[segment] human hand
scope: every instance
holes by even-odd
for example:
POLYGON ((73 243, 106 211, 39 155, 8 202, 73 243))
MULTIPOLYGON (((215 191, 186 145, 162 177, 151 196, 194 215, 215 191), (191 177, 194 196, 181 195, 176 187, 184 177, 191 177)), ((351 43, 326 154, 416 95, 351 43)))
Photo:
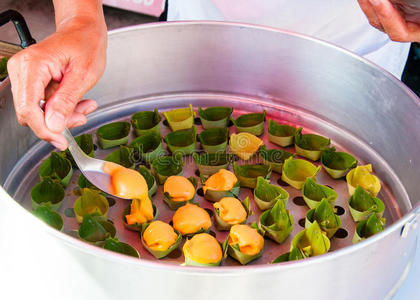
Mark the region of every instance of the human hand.
POLYGON ((391 40, 401 42, 420 42, 420 24, 406 21, 398 10, 393 5, 389 0, 358 0, 360 6, 367 17, 371 25, 381 31, 385 32, 389 36, 391 40))
POLYGON ((83 95, 98 81, 104 71, 105 63, 107 37, 105 24, 98 24, 87 18, 74 18, 56 27, 58 31, 36 45, 32 45, 11 57, 8 63, 8 71, 11 82, 15 108, 18 121, 21 125, 29 126, 39 138, 52 143, 56 148, 63 150, 67 148, 67 141, 61 134, 65 127, 73 127, 82 125, 87 122, 86 115, 98 108, 95 100, 82 100, 83 95), (40 101, 48 98, 43 112, 40 106, 40 101))

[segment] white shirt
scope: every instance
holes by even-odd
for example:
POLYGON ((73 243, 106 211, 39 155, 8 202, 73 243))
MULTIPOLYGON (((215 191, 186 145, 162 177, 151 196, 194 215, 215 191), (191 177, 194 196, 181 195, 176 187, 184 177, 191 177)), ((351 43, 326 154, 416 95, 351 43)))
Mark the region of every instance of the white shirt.
POLYGON ((360 8, 356 0, 230 0, 169 0, 168 9, 168 20, 212 20, 240 22, 270 26, 309 35, 332 43, 354 52, 372 61, 388 71, 400 79, 405 65, 410 47, 410 43, 400 43, 391 41, 387 35, 372 27, 360 8))

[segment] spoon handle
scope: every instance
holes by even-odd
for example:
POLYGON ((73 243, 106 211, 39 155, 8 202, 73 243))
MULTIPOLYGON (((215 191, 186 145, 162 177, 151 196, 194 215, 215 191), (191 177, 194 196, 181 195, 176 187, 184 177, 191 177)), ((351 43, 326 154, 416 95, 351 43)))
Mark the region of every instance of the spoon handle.
POLYGON ((62 133, 63 135, 66 139, 68 143, 68 148, 72 155, 74 160, 79 168, 80 169, 82 170, 87 168, 89 164, 89 160, 91 159, 88 155, 83 152, 75 140, 69 129, 65 128, 63 132, 62 133))

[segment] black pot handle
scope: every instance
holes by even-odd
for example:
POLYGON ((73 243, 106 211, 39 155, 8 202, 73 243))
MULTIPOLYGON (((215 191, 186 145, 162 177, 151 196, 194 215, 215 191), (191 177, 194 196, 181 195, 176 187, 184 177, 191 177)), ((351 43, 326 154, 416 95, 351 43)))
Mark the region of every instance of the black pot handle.
POLYGON ((0 26, 1 26, 11 21, 12 21, 15 27, 21 41, 20 47, 25 48, 36 42, 31 35, 25 20, 24 19, 22 15, 18 12, 14 10, 8 10, 1 13, 0 14, 0 26))

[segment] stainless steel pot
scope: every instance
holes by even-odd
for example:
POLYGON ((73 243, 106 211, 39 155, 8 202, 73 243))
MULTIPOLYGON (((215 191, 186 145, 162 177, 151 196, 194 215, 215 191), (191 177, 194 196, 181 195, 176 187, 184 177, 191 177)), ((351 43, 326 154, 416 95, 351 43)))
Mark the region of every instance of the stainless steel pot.
MULTIPOLYGON (((7 270, 7 288, 21 294, 26 290, 55 295, 59 291, 75 298, 91 294, 97 297, 126 299, 136 297, 167 299, 250 299, 276 297, 300 299, 382 299, 393 294, 407 273, 415 251, 416 239, 415 223, 420 213, 418 194, 420 178, 418 148, 420 144, 420 100, 406 87, 390 74, 369 62, 349 52, 318 40, 292 33, 269 28, 228 23, 206 22, 182 22, 141 26, 114 31, 109 36, 107 69, 101 81, 86 96, 99 100, 100 112, 93 114, 86 126, 92 128, 109 113, 106 107, 122 105, 126 100, 155 98, 161 108, 170 107, 174 104, 170 99, 173 95, 185 95, 186 99, 192 94, 230 96, 255 99, 269 106, 285 106, 326 121, 338 130, 332 138, 345 145, 350 152, 363 144, 369 145, 370 149, 358 155, 378 163, 376 172, 393 193, 395 200, 393 208, 401 217, 381 233, 361 243, 335 251, 319 257, 291 263, 242 267, 204 268, 183 267, 127 257, 97 248, 54 230, 39 222, 10 196, 17 193, 16 178, 25 178, 25 170, 13 167, 36 163, 37 156, 25 156, 25 161, 18 161, 26 152, 33 153, 41 147, 49 149, 43 142, 33 145, 36 141, 30 130, 19 126, 14 115, 10 85, 4 84, 0 92, 0 138, 2 145, 0 152, 0 181, 2 185, 0 192, 0 272, 7 270), (339 133, 342 128, 351 134, 352 138, 344 140, 339 133), (16 289, 25 281, 25 289, 16 289)), ((255 104, 251 101, 242 105, 250 107, 255 104)))

